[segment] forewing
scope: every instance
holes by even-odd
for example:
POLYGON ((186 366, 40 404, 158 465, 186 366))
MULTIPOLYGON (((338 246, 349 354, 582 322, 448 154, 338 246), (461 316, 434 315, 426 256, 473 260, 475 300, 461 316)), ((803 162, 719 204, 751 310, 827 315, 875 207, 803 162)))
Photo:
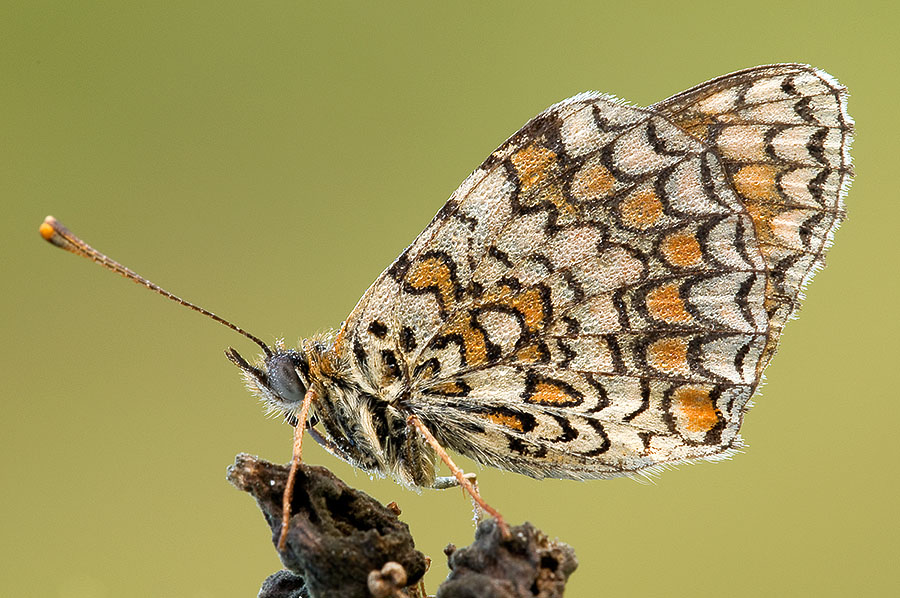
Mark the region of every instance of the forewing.
POLYGON ((584 94, 551 107, 528 123, 467 179, 429 226, 369 290, 342 330, 338 342, 374 392, 420 416, 444 444, 480 461, 538 477, 600 477, 623 474, 667 462, 712 456, 735 445, 745 405, 758 382, 757 367, 766 339, 765 268, 756 243, 752 221, 728 183, 723 166, 711 148, 659 115, 595 94, 584 94))
POLYGON ((852 172, 849 152, 854 123, 847 113, 847 91, 835 79, 823 71, 801 64, 783 64, 752 68, 718 78, 676 95, 651 107, 695 136, 713 146, 740 200, 746 207, 753 221, 763 258, 770 273, 765 306, 770 320, 770 332, 765 355, 758 366, 762 369, 774 353, 785 322, 796 310, 802 297, 802 290, 817 270, 824 266, 824 255, 844 215, 842 198, 850 184, 852 172))

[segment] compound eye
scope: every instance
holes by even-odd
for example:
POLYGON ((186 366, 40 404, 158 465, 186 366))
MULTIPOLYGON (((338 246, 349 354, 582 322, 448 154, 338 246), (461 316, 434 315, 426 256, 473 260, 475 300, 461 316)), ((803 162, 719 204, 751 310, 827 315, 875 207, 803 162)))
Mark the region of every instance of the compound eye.
POLYGON ((306 392, 306 388, 297 374, 293 360, 288 353, 280 353, 271 356, 266 362, 269 390, 285 403, 289 405, 301 403, 306 392))

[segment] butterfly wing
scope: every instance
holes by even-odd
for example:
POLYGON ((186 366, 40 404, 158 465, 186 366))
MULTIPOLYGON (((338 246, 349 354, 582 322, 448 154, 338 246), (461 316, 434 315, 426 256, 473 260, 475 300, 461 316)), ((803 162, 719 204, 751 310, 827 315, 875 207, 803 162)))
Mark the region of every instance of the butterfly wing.
POLYGON ((609 477, 671 462, 716 456, 739 443, 738 432, 746 405, 758 382, 770 330, 766 306, 768 273, 752 217, 738 195, 715 146, 655 111, 632 107, 592 92, 558 103, 531 120, 465 181, 422 234, 369 289, 343 327, 335 343, 368 391, 421 417, 444 445, 482 462, 538 477, 609 477))
POLYGON ((830 75, 811 66, 800 64, 781 64, 753 68, 723 76, 676 95, 651 107, 698 138, 713 146, 723 165, 735 191, 753 219, 759 245, 769 273, 766 301, 770 322, 770 334, 760 368, 767 364, 775 350, 785 323, 797 309, 805 287, 816 272, 824 266, 824 255, 845 213, 842 199, 853 179, 849 152, 853 134, 853 122, 847 112, 847 91, 830 75))

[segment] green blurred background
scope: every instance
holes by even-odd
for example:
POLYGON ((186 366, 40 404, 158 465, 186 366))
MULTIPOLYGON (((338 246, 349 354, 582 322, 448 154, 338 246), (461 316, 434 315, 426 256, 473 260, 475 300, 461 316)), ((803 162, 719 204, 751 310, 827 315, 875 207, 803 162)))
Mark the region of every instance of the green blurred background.
MULTIPOLYGON (((264 577, 280 568, 264 522, 250 498, 224 481, 225 468, 241 450, 284 462, 290 455, 290 427, 265 417, 221 352, 230 344, 251 355, 255 347, 228 330, 42 242, 36 228, 48 212, 94 245, 167 288, 232 319, 268 341, 283 335, 290 342, 340 324, 370 282, 423 228, 458 184, 501 142, 540 110, 575 93, 597 88, 645 106, 714 76, 762 63, 800 60, 824 68, 849 87, 858 133, 854 154, 858 175, 847 202, 850 214, 797 322, 791 323, 743 431, 750 448, 730 462, 680 467, 649 484, 623 479, 602 482, 539 481, 490 469, 478 473, 484 495, 514 523, 527 519, 575 547, 581 563, 569 586, 568 596, 883 595, 896 589, 898 557, 897 395, 887 375, 897 370, 897 259, 898 19, 889 2, 824 3, 491 3, 426 9, 420 5, 218 1, 205 3, 5 2, 0 7, 0 196, 3 205, 2 482, 0 592, 9 596, 111 597, 118 596, 254 597, 264 577)), ((432 592, 447 573, 442 547, 472 541, 471 506, 457 491, 412 493, 352 469, 308 443, 307 457, 384 501, 397 500, 422 549, 435 560, 427 581, 432 592)))

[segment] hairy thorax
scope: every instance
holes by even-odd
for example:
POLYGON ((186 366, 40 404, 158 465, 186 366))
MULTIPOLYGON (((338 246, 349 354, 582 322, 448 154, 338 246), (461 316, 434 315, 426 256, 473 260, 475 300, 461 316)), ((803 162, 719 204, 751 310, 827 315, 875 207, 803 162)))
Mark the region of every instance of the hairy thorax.
POLYGON ((407 422, 411 412, 404 403, 409 395, 409 385, 403 383, 385 388, 372 383, 383 377, 383 373, 369 369, 351 368, 348 361, 340 355, 333 342, 314 339, 301 342, 301 364, 307 364, 307 372, 298 371, 308 382, 309 387, 315 391, 310 432, 314 439, 328 451, 358 467, 370 472, 386 475, 409 487, 427 487, 433 485, 435 474, 435 453, 407 422))

